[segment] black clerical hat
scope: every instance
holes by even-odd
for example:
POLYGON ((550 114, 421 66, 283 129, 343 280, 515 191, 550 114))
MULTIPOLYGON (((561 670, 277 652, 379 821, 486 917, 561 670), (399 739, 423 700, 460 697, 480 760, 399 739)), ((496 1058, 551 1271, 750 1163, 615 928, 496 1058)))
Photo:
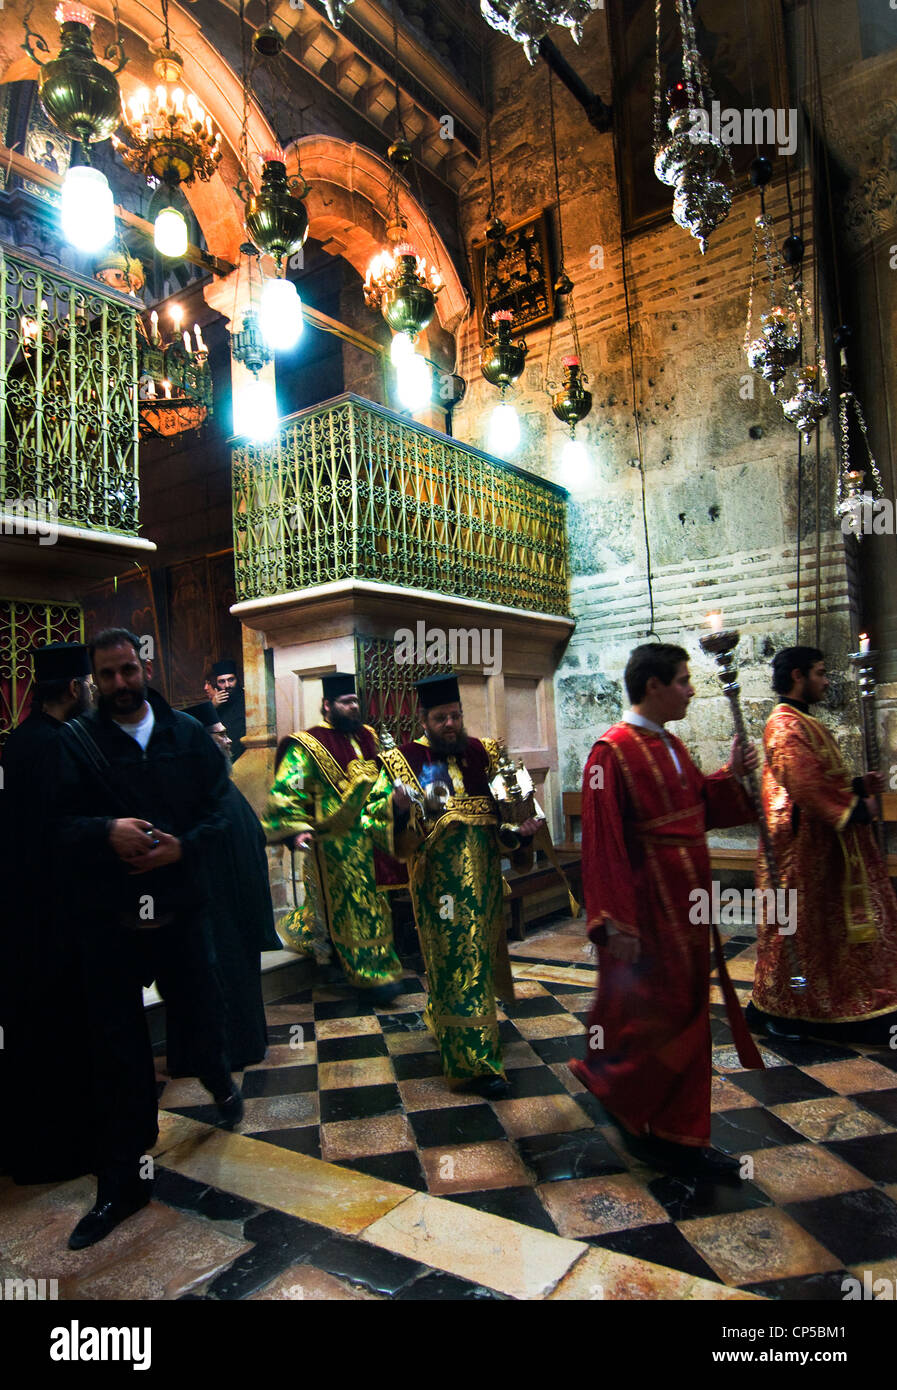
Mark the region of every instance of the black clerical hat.
POLYGON ((222 658, 212 666, 212 675, 217 678, 222 675, 229 674, 239 675, 239 670, 238 663, 232 658, 222 658))
POLYGON ((426 711, 439 706, 451 703, 460 703, 460 695, 457 677, 453 674, 441 674, 425 678, 415 683, 415 687, 421 704, 426 711))
POLYGON ((322 676, 323 698, 330 701, 356 693, 355 678, 354 673, 344 673, 336 672, 322 676))
POLYGON ((222 722, 220 713, 210 701, 203 701, 186 708, 182 712, 197 720, 205 727, 211 727, 222 722))
POLYGON ((85 644, 56 642, 42 647, 33 647, 31 651, 33 662, 35 680, 40 683, 69 680, 90 676, 91 667, 88 649, 85 644))

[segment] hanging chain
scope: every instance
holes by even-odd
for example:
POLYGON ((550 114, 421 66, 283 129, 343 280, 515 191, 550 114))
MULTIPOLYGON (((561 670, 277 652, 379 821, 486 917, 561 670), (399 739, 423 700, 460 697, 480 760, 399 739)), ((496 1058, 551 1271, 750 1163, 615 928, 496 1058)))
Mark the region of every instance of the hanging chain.
POLYGON ((663 142, 662 119, 661 64, 661 0, 655 0, 655 20, 656 32, 655 55, 654 129, 654 148, 656 153, 663 142))

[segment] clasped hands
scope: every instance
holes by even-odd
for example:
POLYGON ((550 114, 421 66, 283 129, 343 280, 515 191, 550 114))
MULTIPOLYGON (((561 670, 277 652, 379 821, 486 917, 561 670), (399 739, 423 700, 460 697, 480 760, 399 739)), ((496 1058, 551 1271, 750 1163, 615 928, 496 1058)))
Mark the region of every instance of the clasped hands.
POLYGON ((182 847, 178 838, 153 827, 150 822, 136 818, 120 818, 111 822, 108 833, 108 842, 113 851, 132 874, 141 874, 178 861, 182 856, 182 847))

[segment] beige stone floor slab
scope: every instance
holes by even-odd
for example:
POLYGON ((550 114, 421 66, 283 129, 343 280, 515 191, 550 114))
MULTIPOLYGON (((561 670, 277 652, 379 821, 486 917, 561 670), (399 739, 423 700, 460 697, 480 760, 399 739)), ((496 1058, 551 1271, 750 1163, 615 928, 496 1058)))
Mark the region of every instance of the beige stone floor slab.
POLYGON ((516 975, 514 988, 515 998, 517 1002, 532 998, 551 998, 551 992, 538 980, 522 978, 516 975))
MULTIPOLYGON (((178 1078, 167 1082, 159 1102, 160 1107, 166 1108, 210 1105, 214 1103, 209 1091, 195 1078, 178 1078)), ((237 1073, 233 1075, 237 1085, 241 1083, 242 1073, 237 1073)))
POLYGON ((231 1193, 349 1235, 355 1235, 411 1195, 411 1190, 241 1135, 209 1130, 206 1135, 185 1142, 167 1153, 165 1166, 197 1181, 205 1182, 231 1193))
POLYGON ((778 1204, 808 1201, 873 1186, 872 1182, 839 1157, 813 1144, 799 1144, 791 1146, 777 1146, 756 1151, 745 1156, 752 1158, 754 1166, 752 1180, 778 1204))
POLYGON ((523 942, 514 944, 511 953, 515 960, 541 960, 578 966, 582 967, 594 964, 594 947, 585 937, 584 928, 578 935, 551 937, 532 937, 523 942))
POLYGON ((173 1224, 158 1231, 150 1238, 144 1237, 114 1262, 92 1273, 77 1276, 68 1287, 67 1296, 75 1299, 112 1300, 171 1301, 209 1281, 229 1266, 239 1255, 252 1248, 251 1242, 228 1234, 205 1221, 172 1210, 173 1224))
POLYGON ((570 1096, 548 1095, 492 1102, 494 1108, 507 1134, 513 1138, 529 1137, 537 1135, 564 1133, 592 1127, 592 1122, 570 1096))
POLYGON ((440 1076, 429 1078, 414 1078, 397 1083, 405 1110, 410 1113, 424 1110, 462 1107, 480 1103, 478 1096, 452 1089, 445 1078, 440 1076))
POLYGON ((682 1232, 716 1274, 728 1285, 741 1285, 831 1271, 840 1267, 840 1261, 820 1244, 783 1211, 772 1206, 729 1215, 698 1218, 676 1224, 682 1232))
POLYGON ((265 1011, 266 1020, 269 1026, 281 1026, 295 1023, 314 1022, 314 1007, 312 1003, 304 1003, 302 1004, 290 1004, 270 1005, 266 1006, 265 1011))
POLYGON ((511 949, 512 962, 511 967, 514 980, 533 980, 554 983, 580 985, 583 992, 594 991, 597 981, 597 972, 594 967, 584 968, 569 966, 559 966, 537 962, 523 963, 513 959, 514 953, 511 949))
POLYGON ((176 1114, 160 1109, 158 1115, 159 1136, 156 1145, 151 1152, 156 1159, 160 1158, 171 1148, 187 1139, 208 1133, 210 1126, 193 1118, 176 1114))
POLYGON ((383 1301, 379 1296, 367 1290, 358 1288, 326 1272, 305 1264, 295 1264, 284 1271, 273 1281, 252 1295, 247 1301, 383 1301))
POLYGON ((419 1013, 427 1006, 428 994, 421 992, 399 996, 387 1005, 381 1006, 375 1006, 378 1014, 385 1014, 390 1016, 411 1013, 419 1013))
POLYGON ((560 1235, 576 1238, 608 1234, 637 1227, 667 1223, 667 1212, 630 1173, 603 1177, 543 1183, 537 1190, 560 1235))
POLYGON ((381 1026, 378 1018, 369 1015, 348 1018, 326 1019, 317 1021, 315 1025, 315 1036, 317 1040, 347 1037, 362 1034, 381 1034, 381 1026))
POLYGON ((388 1056, 340 1060, 318 1064, 318 1085, 321 1090, 342 1089, 358 1086, 389 1084, 395 1083, 395 1075, 392 1063, 388 1056))
POLYGON ((319 1123, 319 1095, 316 1090, 286 1095, 252 1098, 244 1100, 244 1117, 234 1132, 245 1135, 263 1131, 302 1127, 319 1123))
POLYGON ((585 1027, 579 1020, 565 1013, 528 1018, 514 1019, 515 1026, 524 1038, 540 1040, 565 1036, 577 1036, 585 1033, 585 1027))
POLYGON ((438 1052, 438 1046, 434 1038, 429 1032, 422 1030, 409 1033, 403 1032, 388 1033, 384 1035, 387 1048, 391 1055, 402 1055, 421 1052, 438 1052))
POLYGON ((583 1253, 585 1246, 457 1203, 417 1192, 399 1206, 366 1229, 362 1238, 376 1245, 518 1299, 543 1299, 583 1253))
POLYGON ((742 982, 753 982, 755 970, 755 960, 746 958, 742 953, 726 962, 727 972, 731 980, 742 982))
POLYGON ((415 1148, 414 1138, 407 1117, 398 1113, 353 1120, 327 1123, 321 1126, 322 1160, 333 1162, 371 1155, 411 1150, 415 1148))
POLYGON ((757 1295, 607 1250, 595 1248, 589 1250, 548 1296, 549 1300, 599 1301, 691 1300, 739 1300, 764 1301, 757 1295))
MULTIPOLYGON (((721 1072, 745 1070, 738 1056, 736 1048, 732 1046, 716 1047, 712 1048, 712 1066, 721 1072)), ((789 1064, 783 1058, 771 1052, 766 1048, 758 1044, 758 1051, 766 1067, 784 1066, 789 1064)))
POLYGON ((506 1141, 497 1140, 480 1143, 424 1149, 420 1150, 420 1158, 427 1180, 429 1192, 439 1195, 458 1192, 483 1191, 512 1186, 530 1186, 530 1176, 511 1144, 506 1141))
POLYGON ((317 1062, 317 1051, 315 1039, 297 1035, 296 1043, 279 1044, 269 1047, 264 1061, 246 1068, 246 1073, 254 1071, 275 1069, 289 1066, 312 1065, 317 1062))
POLYGON ((870 1058, 857 1058, 852 1060, 836 1061, 803 1068, 807 1074, 817 1079, 830 1089, 840 1094, 851 1094, 870 1090, 893 1089, 897 1086, 897 1073, 870 1058))
POLYGON ((892 1127, 880 1117, 858 1105, 847 1096, 830 1096, 769 1107, 771 1112, 807 1138, 819 1142, 848 1139, 894 1131, 892 1127))
POLYGON ((502 1045, 502 1060, 505 1070, 527 1068, 544 1065, 543 1061, 529 1044, 522 1039, 502 1045))
POLYGON ((752 1108, 757 1106, 757 1099, 722 1076, 713 1076, 711 1082, 711 1111, 716 1112, 739 1108, 752 1108))
POLYGON ((556 1063, 550 1065, 550 1070, 561 1082, 569 1094, 573 1095, 586 1093, 587 1089, 571 1071, 567 1063, 556 1063))

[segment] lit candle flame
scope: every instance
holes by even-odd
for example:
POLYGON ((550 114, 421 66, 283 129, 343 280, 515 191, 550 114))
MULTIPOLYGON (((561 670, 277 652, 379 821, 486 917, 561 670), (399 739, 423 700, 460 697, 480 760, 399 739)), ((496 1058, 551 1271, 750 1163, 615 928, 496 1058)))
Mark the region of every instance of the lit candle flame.
POLYGON ((173 304, 170 309, 170 314, 173 321, 178 332, 180 331, 184 312, 181 306, 177 304, 173 304))
POLYGON ((721 632, 723 624, 723 615, 719 610, 708 614, 705 620, 712 632, 721 632))
POLYGON ((870 650, 870 640, 867 634, 860 634, 859 641, 860 644, 859 649, 861 654, 867 654, 870 650))
POLYGON ((170 400, 172 394, 170 381, 164 379, 161 384, 162 384, 165 399, 170 400))

